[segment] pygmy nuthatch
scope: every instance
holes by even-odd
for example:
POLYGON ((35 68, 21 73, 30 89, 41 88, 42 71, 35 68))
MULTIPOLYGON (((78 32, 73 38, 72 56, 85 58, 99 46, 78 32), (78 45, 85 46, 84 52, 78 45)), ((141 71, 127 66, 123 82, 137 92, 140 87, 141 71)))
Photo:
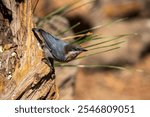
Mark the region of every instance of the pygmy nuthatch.
POLYGON ((53 36, 47 32, 41 29, 35 28, 34 28, 31 30, 35 33, 34 34, 39 42, 44 52, 46 57, 61 62, 68 62, 75 59, 81 52, 86 51, 88 51, 82 48, 78 45, 75 45, 68 43, 53 36))

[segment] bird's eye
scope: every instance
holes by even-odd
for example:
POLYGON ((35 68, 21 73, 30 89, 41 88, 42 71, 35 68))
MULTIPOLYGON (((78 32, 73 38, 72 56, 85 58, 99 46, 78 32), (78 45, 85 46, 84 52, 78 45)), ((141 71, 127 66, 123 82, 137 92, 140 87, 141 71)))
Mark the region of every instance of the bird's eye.
POLYGON ((81 50, 79 48, 75 48, 76 52, 77 51, 81 50))

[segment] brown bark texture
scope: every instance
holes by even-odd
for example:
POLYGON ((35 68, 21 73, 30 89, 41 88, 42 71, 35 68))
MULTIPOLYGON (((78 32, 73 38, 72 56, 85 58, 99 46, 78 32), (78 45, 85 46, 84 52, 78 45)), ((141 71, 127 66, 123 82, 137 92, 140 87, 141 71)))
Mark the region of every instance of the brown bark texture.
POLYGON ((51 71, 50 67, 42 61, 43 55, 42 51, 39 46, 37 41, 32 32, 32 29, 34 26, 32 19, 32 13, 33 13, 31 0, 1 0, 0 3, 0 99, 30 99, 34 100, 35 99, 57 99, 58 97, 58 91, 55 84, 55 78, 51 78, 51 71))

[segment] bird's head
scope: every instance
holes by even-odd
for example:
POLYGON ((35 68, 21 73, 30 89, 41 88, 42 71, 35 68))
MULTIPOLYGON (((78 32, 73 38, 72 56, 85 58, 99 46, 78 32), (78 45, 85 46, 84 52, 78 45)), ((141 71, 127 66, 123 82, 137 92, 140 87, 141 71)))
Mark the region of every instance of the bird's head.
POLYGON ((68 62, 75 59, 79 54, 85 51, 87 51, 87 50, 77 45, 67 45, 65 48, 65 61, 68 62))

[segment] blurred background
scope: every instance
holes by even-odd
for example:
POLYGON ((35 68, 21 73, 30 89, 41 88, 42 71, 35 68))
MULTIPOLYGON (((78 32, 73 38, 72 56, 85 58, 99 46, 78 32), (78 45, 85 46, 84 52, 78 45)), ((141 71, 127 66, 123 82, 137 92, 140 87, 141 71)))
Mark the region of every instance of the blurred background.
MULTIPOLYGON (((56 67, 56 83, 59 89, 60 99, 122 99, 150 99, 150 45, 150 0, 33 0, 34 16, 34 20, 37 24, 50 33, 58 37, 63 38, 74 36, 80 31, 90 29, 90 32, 94 34, 102 35, 105 37, 112 37, 115 35, 119 35, 132 33, 132 34, 136 33, 138 35, 132 35, 125 38, 125 43, 123 43, 119 49, 110 51, 109 52, 101 53, 88 57, 74 61, 68 64, 93 65, 104 65, 117 66, 124 67, 121 69, 106 67, 94 67, 90 68, 86 67, 81 68, 79 67, 56 67), (116 20, 125 18, 119 22, 115 22, 116 20), (67 9, 66 5, 73 5, 67 9), (107 22, 114 22, 116 23, 110 24, 107 22), (74 26, 80 23, 78 26, 74 27, 74 26), (97 26, 100 28, 92 28, 97 26), (66 31, 65 34, 61 32, 66 31)), ((93 51, 89 51, 90 54, 95 53, 95 51, 101 51, 97 49, 93 51)), ((88 45, 92 42, 88 42, 83 45, 84 46, 88 45)))

